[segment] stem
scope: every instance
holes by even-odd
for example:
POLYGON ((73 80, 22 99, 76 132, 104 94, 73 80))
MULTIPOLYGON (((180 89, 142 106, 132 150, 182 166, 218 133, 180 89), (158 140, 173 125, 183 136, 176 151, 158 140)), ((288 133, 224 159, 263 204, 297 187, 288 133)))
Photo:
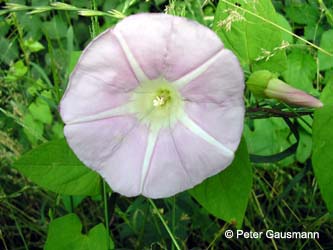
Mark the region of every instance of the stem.
POLYGON ((17 221, 17 219, 15 215, 12 210, 13 209, 9 209, 11 210, 11 215, 12 215, 17 229, 21 239, 23 243, 24 247, 25 250, 29 250, 29 248, 27 244, 23 234, 21 228, 20 224, 17 221))
POLYGON ((0 228, 0 237, 4 246, 5 250, 8 250, 8 248, 5 240, 2 233, 2 232, 0 228))
POLYGON ((165 228, 171 239, 173 243, 177 250, 181 250, 181 249, 176 240, 173 234, 168 226, 166 222, 160 213, 154 202, 153 203, 152 199, 148 199, 149 202, 157 214, 160 220, 165 228))
POLYGON ((323 1, 324 0, 318 0, 318 2, 320 6, 320 7, 324 12, 328 21, 331 25, 332 27, 333 21, 333 16, 330 12, 329 9, 328 9, 323 1))
POLYGON ((19 36, 18 38, 19 44, 24 56, 24 58, 26 65, 30 65, 29 54, 26 50, 26 48, 24 44, 24 35, 22 30, 18 22, 17 18, 16 13, 13 13, 12 15, 14 24, 17 30, 18 36, 19 36))
MULTIPOLYGON (((91 28, 92 38, 95 38, 97 34, 97 30, 99 25, 98 22, 97 16, 91 16, 91 28)), ((94 11, 98 10, 97 9, 96 1, 94 0, 91 1, 91 6, 94 11)))
MULTIPOLYGON (((266 219, 266 218, 261 208, 259 200, 258 200, 256 195, 254 191, 252 189, 252 195, 254 199, 255 203, 257 206, 259 215, 260 215, 263 220, 264 224, 268 230, 269 227, 266 219)), ((274 239, 273 238, 271 239, 274 249, 277 250, 278 250, 278 248, 274 239)))
POLYGON ((224 233, 226 229, 229 225, 228 223, 225 223, 223 227, 215 234, 214 238, 210 243, 206 249, 207 250, 211 249, 214 245, 217 240, 220 239, 221 239, 222 234, 224 233))
POLYGON ((293 111, 285 111, 273 108, 257 107, 250 107, 246 109, 246 116, 252 119, 259 119, 273 117, 284 117, 295 118, 293 117, 299 118, 299 117, 313 114, 313 110, 307 109, 301 109, 293 111))
POLYGON ((103 180, 102 179, 103 185, 103 192, 104 210, 104 218, 106 231, 106 235, 107 239, 106 238, 107 244, 107 249, 110 249, 110 236, 109 221, 108 204, 108 198, 106 182, 103 180))
MULTIPOLYGON (((176 200, 175 196, 173 197, 172 198, 172 231, 175 235, 176 221, 176 200)), ((174 250, 174 245, 172 245, 172 250, 174 250)))

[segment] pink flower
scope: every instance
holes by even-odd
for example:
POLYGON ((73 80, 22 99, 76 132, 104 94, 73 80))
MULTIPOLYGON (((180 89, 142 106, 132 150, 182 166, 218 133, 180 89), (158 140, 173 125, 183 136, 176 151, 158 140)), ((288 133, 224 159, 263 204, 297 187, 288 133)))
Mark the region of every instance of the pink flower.
POLYGON ((114 191, 127 196, 143 195, 154 198, 167 197, 190 188, 226 168, 232 161, 242 133, 244 113, 243 94, 244 83, 242 71, 236 57, 225 48, 214 32, 197 23, 183 18, 162 14, 137 14, 124 19, 113 28, 107 30, 92 41, 84 51, 70 79, 69 85, 60 105, 62 118, 65 123, 65 135, 70 146, 82 162, 102 175, 114 191))

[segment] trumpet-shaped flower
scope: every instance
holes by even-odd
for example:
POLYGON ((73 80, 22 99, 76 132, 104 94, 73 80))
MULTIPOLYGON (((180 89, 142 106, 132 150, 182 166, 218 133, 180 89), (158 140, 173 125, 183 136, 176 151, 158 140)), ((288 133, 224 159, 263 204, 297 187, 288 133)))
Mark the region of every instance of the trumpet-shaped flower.
POLYGON ((99 173, 107 182, 113 190, 127 196, 143 195, 154 198, 167 197, 190 188, 226 168, 232 161, 242 133, 244 112, 243 95, 244 84, 242 71, 236 58, 231 51, 227 50, 214 32, 195 22, 184 18, 161 14, 138 14, 126 18, 94 39, 84 51, 70 78, 69 84, 60 105, 60 112, 65 125, 64 133, 70 146, 82 162, 99 173))

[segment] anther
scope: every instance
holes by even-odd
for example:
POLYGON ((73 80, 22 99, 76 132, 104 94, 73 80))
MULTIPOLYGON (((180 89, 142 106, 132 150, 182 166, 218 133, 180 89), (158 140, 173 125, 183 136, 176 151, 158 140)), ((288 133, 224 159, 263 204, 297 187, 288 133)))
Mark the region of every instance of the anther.
POLYGON ((162 96, 156 96, 154 100, 153 101, 153 106, 158 107, 163 106, 166 102, 165 98, 162 96))

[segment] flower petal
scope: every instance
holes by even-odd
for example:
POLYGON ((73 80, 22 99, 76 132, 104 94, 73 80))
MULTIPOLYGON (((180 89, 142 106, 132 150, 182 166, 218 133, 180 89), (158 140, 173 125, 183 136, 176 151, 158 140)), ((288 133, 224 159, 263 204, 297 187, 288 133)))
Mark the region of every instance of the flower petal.
POLYGON ((155 79, 162 75, 165 65, 164 58, 167 54, 168 41, 170 35, 172 19, 168 15, 158 14, 136 14, 126 18, 117 24, 114 29, 116 33, 121 34, 129 49, 144 72, 150 79, 155 79))
POLYGON ((112 188, 115 191, 127 196, 134 196, 140 194, 141 173, 147 141, 148 129, 139 123, 136 119, 129 116, 123 116, 86 123, 82 123, 65 126, 65 135, 70 146, 81 161, 89 167, 100 173, 112 188))
POLYGON ((167 80, 174 81, 178 79, 197 68, 218 53, 224 47, 222 42, 214 32, 206 27, 194 21, 179 17, 172 18, 172 26, 169 43, 168 54, 166 57, 166 64, 167 66, 163 73, 167 80))
POLYGON ((168 197, 192 187, 200 183, 205 179, 219 172, 229 165, 233 159, 233 155, 226 156, 224 152, 214 145, 209 143, 197 135, 192 133, 190 130, 180 123, 172 130, 168 129, 162 130, 157 140, 155 149, 152 157, 150 166, 143 191, 143 195, 154 198, 168 197))
POLYGON ((191 119, 210 135, 225 146, 233 151, 237 149, 242 131, 243 127, 243 121, 245 110, 243 100, 243 92, 244 86, 243 73, 236 57, 229 50, 225 49, 220 52, 215 60, 206 71, 192 81, 187 83, 181 90, 182 95, 186 102, 185 111, 191 119))
POLYGON ((181 17, 177 17, 164 14, 136 14, 125 19, 116 25, 115 31, 120 33, 126 42, 129 49, 143 70, 150 79, 155 79, 161 76, 170 81, 176 80, 187 73, 198 67, 204 62, 214 55, 223 48, 223 44, 214 32, 196 22, 181 17))
POLYGON ((243 122, 245 110, 242 101, 239 100, 237 101, 224 102, 223 106, 213 103, 205 103, 187 102, 185 106, 186 112, 191 119, 199 126, 210 135, 230 150, 235 151, 237 148, 239 143, 243 128, 243 122))
POLYGON ((121 105, 128 101, 130 95, 129 91, 135 88, 139 84, 116 37, 114 36, 113 31, 109 29, 94 39, 84 51, 79 61, 70 78, 70 83, 62 100, 60 106, 61 115, 65 123, 72 120, 104 111, 121 105))
POLYGON ((231 99, 240 100, 242 101, 243 97, 244 84, 243 73, 238 61, 231 51, 224 49, 210 66, 210 67, 199 76, 190 82, 187 83, 181 90, 181 94, 183 95, 184 99, 193 102, 212 102, 221 104, 231 99))

